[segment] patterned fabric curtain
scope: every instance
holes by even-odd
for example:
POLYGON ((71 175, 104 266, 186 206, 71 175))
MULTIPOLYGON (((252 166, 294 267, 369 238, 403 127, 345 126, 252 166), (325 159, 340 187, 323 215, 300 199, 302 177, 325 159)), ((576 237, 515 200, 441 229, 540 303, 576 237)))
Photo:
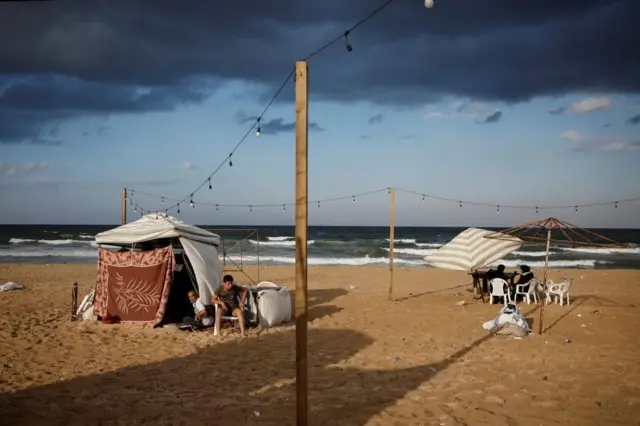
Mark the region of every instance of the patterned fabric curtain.
POLYGON ((109 316, 117 318, 120 322, 148 326, 154 326, 160 323, 164 315, 171 285, 175 263, 173 248, 170 246, 165 248, 139 252, 132 251, 120 252, 113 252, 100 247, 96 290, 95 311, 96 316, 109 316))

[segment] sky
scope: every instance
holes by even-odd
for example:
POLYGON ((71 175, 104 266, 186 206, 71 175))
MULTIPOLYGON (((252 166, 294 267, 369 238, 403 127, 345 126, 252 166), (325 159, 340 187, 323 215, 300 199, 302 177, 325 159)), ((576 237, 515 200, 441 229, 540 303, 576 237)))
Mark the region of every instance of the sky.
MULTIPOLYGON (((385 225, 389 223, 389 187, 396 187, 396 225, 429 226, 507 226, 552 216, 586 227, 640 227, 640 201, 587 208, 541 209, 537 215, 534 206, 577 205, 640 198, 640 27, 636 25, 640 4, 637 0, 583 0, 579 2, 484 0, 437 0, 430 10, 419 0, 395 0, 371 19, 309 60, 309 200, 310 225, 385 225), (419 194, 450 198, 452 202, 437 200, 419 194)), ((261 136, 255 137, 255 121, 299 60, 343 33, 384 1, 340 0, 279 1, 201 2, 135 0, 127 2, 0 2, 0 224, 115 224, 120 222, 122 187, 133 189, 127 219, 139 218, 139 209, 161 212, 175 204, 169 199, 188 200, 168 213, 190 223, 220 225, 289 225, 294 223, 295 166, 295 123, 294 84, 291 79, 260 120, 261 136), (229 154, 249 130, 248 136, 227 162, 229 154), (188 206, 191 192, 196 207, 188 206)))

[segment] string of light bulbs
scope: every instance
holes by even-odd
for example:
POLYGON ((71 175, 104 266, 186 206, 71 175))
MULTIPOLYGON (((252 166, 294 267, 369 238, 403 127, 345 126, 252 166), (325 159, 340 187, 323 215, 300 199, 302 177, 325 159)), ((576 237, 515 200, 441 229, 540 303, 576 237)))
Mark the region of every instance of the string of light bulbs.
MULTIPOLYGON (((193 196, 207 184, 210 190, 213 188, 211 180, 227 162, 231 168, 233 165, 233 155, 247 139, 251 133, 255 130, 256 137, 261 137, 261 122, 267 112, 294 76, 293 68, 288 74, 281 85, 271 98, 261 113, 255 120, 229 153, 207 178, 187 196, 181 199, 175 199, 175 204, 169 206, 164 210, 169 211, 175 209, 180 210, 180 204, 189 201, 190 205, 194 205, 193 196)), ((356 29, 371 19, 396 0, 387 0, 341 34, 305 56, 302 60, 307 61, 318 55, 331 46, 343 40, 345 43, 345 49, 349 52, 353 51, 353 47, 349 42, 348 36, 356 29)), ((433 6, 433 0, 427 0, 424 5, 429 8, 433 6)))
MULTIPOLYGON (((575 209, 576 215, 580 208, 584 208, 604 206, 612 206, 617 209, 622 204, 640 201, 640 197, 628 198, 611 201, 583 204, 555 205, 526 205, 496 204, 484 202, 471 201, 429 194, 401 188, 395 188, 396 191, 415 196, 421 197, 422 201, 435 200, 457 204, 461 208, 465 205, 496 208, 496 213, 499 214, 501 209, 524 210, 535 210, 536 214, 543 210, 552 210, 575 209)), ((126 188, 125 193, 130 205, 134 205, 134 211, 143 213, 163 213, 168 214, 169 208, 146 209, 133 202, 133 195, 136 194, 161 200, 161 205, 168 201, 177 201, 177 199, 126 188)), ((221 208, 245 208, 249 210, 268 208, 280 208, 284 211, 289 207, 294 207, 296 203, 275 203, 263 204, 259 203, 243 204, 234 204, 203 202, 198 202, 198 205, 214 207, 217 211, 221 208)), ((336 197, 308 201, 308 205, 317 205, 318 209, 324 203, 351 199, 354 204, 358 198, 383 192, 391 192, 391 187, 336 197)), ((195 208, 196 202, 190 199, 190 207, 195 208)), ((178 205, 177 214, 181 211, 178 205)))

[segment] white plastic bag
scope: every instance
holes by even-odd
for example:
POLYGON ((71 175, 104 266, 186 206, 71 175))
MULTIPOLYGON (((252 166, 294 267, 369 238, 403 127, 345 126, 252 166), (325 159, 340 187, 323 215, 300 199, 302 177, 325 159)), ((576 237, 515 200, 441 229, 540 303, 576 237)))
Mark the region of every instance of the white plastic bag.
POLYGON ((268 328, 281 323, 291 321, 291 297, 288 289, 283 287, 278 289, 267 286, 261 286, 269 288, 258 291, 258 303, 259 323, 262 328, 268 328))

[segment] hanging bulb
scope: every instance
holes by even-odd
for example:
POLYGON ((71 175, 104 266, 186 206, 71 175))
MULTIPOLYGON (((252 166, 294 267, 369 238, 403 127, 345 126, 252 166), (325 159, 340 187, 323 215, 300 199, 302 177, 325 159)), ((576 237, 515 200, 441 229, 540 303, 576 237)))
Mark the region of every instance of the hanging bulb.
POLYGON ((540 213, 539 212, 539 210, 537 206, 536 208, 536 214, 540 213))
POLYGON ((282 210, 285 211, 286 211, 286 207, 283 203, 283 207, 282 210))
POLYGON ((391 194, 391 188, 388 188, 388 194, 391 194))
POLYGON ((259 117, 258 116, 257 123, 256 137, 259 138, 261 134, 261 129, 260 124, 261 118, 259 117))
POLYGON ((501 213, 500 212, 500 207, 498 204, 497 209, 497 214, 501 213))
POLYGON ((425 7, 429 9, 432 8, 433 8, 435 1, 433 0, 425 0, 424 3, 425 7))
POLYGON ((135 212, 139 211, 137 209, 137 204, 134 208, 134 212, 135 212))
POLYGON ((462 207, 462 201, 459 201, 459 207, 462 207))
POLYGON ((180 205, 178 202, 177 207, 177 212, 179 215, 180 211, 180 205))
POLYGON ((616 201, 614 205, 614 206, 617 210, 618 206, 618 202, 616 201))
POLYGON ((161 197, 161 204, 164 204, 164 197, 161 197))
POLYGON ((208 185, 210 191, 212 188, 211 179, 209 176, 208 181, 208 185))
POLYGON ((575 206, 575 214, 578 214, 578 206, 575 206))
POLYGON ((230 154, 229 157, 229 166, 232 167, 233 165, 232 158, 232 154, 230 154))
POLYGON ((356 195, 352 196, 352 203, 355 203, 355 196, 356 195))
POLYGON ((250 205, 249 207, 250 213, 252 210, 252 205, 250 205))
POLYGON ((129 204, 132 205, 132 199, 130 196, 129 200, 129 204))
POLYGON ((320 207, 320 201, 318 201, 317 206, 319 209, 320 207))
POLYGON ((216 205, 215 208, 216 206, 216 211, 220 210, 219 209, 219 205, 217 203, 216 205))
POLYGON ((423 193, 422 198, 423 203, 425 201, 425 197, 426 197, 423 193))
POLYGON ((349 43, 348 40, 348 36, 350 32, 350 31, 346 30, 344 34, 345 42, 345 47, 348 52, 350 52, 354 49, 353 48, 349 43))

